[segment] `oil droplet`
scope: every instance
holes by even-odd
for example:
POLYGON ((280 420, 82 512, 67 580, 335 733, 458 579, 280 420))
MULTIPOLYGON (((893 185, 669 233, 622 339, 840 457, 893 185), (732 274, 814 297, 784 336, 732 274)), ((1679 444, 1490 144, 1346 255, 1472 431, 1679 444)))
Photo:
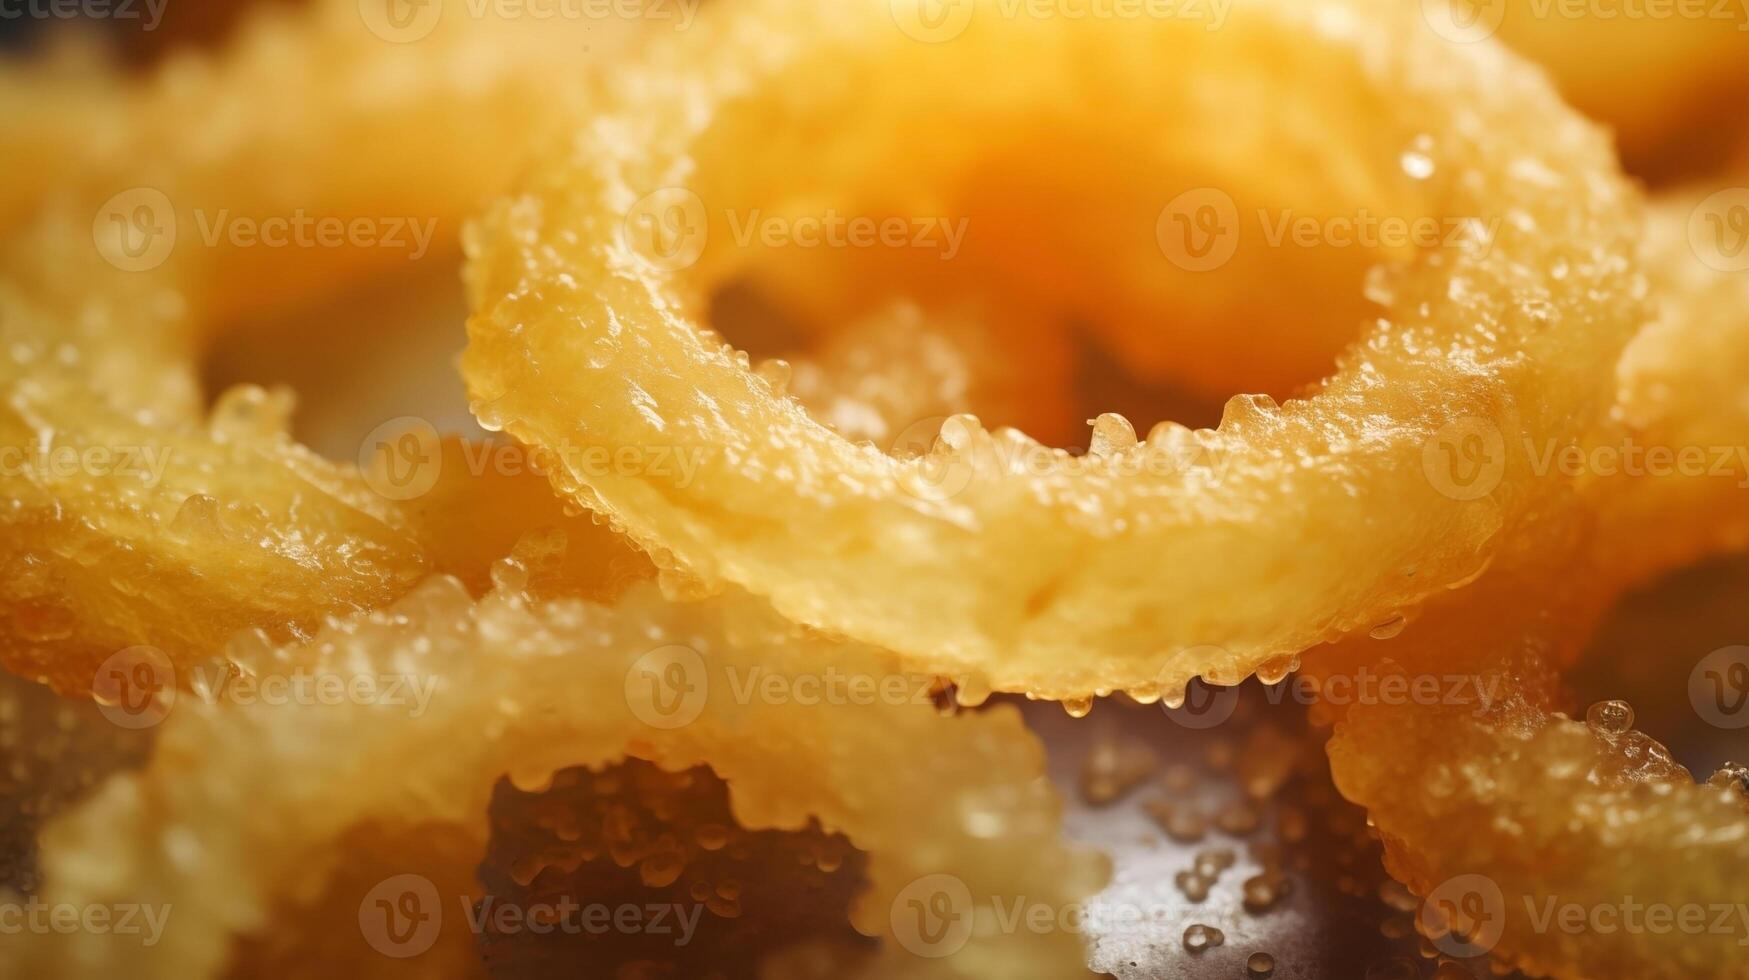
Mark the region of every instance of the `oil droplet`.
POLYGON ((1734 789, 1745 796, 1749 796, 1749 767, 1733 762, 1727 762, 1718 769, 1708 780, 1709 785, 1717 787, 1734 789))
POLYGON ((1097 807, 1106 806, 1115 802, 1152 774, 1159 764, 1158 757, 1146 743, 1131 739, 1119 739, 1107 736, 1096 741, 1090 750, 1081 770, 1080 787, 1085 802, 1097 807))
POLYGON ((771 358, 760 362, 754 370, 755 374, 770 384, 775 394, 781 396, 787 393, 792 375, 792 368, 789 362, 780 358, 771 358))
POLYGON ((1393 958, 1375 963, 1369 967, 1365 975, 1367 980, 1418 980, 1420 974, 1419 969, 1415 962, 1405 957, 1393 957, 1393 958))
POLYGON ((1093 427, 1089 452, 1092 456, 1102 458, 1113 456, 1137 445, 1138 440, 1132 424, 1121 415, 1110 413, 1103 413, 1091 422, 1093 427))
POLYGON ((1178 872, 1173 879, 1175 884, 1188 901, 1195 903, 1203 902, 1208 896, 1212 882, 1193 871, 1186 870, 1178 872))
POLYGON ((1073 718, 1085 718, 1090 712, 1092 707, 1093 699, 1089 697, 1081 697, 1079 698, 1067 698, 1062 701, 1062 705, 1066 713, 1073 718))
POLYGON ((1301 660, 1296 656, 1284 656, 1271 659, 1258 667, 1256 671, 1256 675, 1260 683, 1271 686, 1281 683, 1291 673, 1299 669, 1301 660))
POLYGON ((695 839, 698 845, 705 851, 716 851, 727 845, 730 838, 730 833, 728 828, 720 824, 701 824, 695 831, 695 839))
POLYGON ((1183 944, 1185 949, 1191 952, 1196 953, 1224 944, 1225 937, 1223 932, 1216 928, 1201 924, 1193 924, 1185 929, 1183 936, 1183 944))
POLYGON ((1387 907, 1400 912, 1413 912, 1418 910, 1420 903, 1407 887, 1394 879, 1387 879, 1380 884, 1378 891, 1379 897, 1387 907))
POLYGON ((1303 810, 1292 806, 1286 806, 1277 814, 1277 834, 1285 842, 1291 844, 1305 840, 1309 832, 1308 819, 1303 810))
POLYGON ((1370 637, 1377 640, 1388 640, 1400 635, 1404 630, 1407 624, 1407 619, 1403 614, 1399 613, 1370 628, 1369 633, 1370 637))
POLYGON ((1233 866, 1236 860, 1234 852, 1227 848, 1216 848, 1199 852, 1195 858, 1195 869, 1198 874, 1206 878, 1217 879, 1221 872, 1233 866))
POLYGON ((1253 954, 1247 959, 1246 968, 1248 976, 1261 980, 1272 976, 1276 966, 1274 957, 1266 952, 1258 952, 1253 954))
POLYGON ((1633 727, 1635 716, 1631 705, 1621 700, 1608 700, 1595 703, 1587 711, 1586 722, 1593 731, 1608 735, 1617 735, 1627 732, 1633 727))
POLYGON ((1192 804, 1176 804, 1155 801, 1145 808, 1153 818, 1174 841, 1181 843, 1193 843, 1201 840, 1206 834, 1207 825, 1205 820, 1192 804))
POLYGON ((1406 175, 1415 180, 1425 180, 1431 177, 1437 168, 1431 156, 1417 150, 1408 150, 1403 153, 1400 158, 1401 167, 1406 175))
POLYGON ((525 591, 528 585, 528 574, 526 566, 520 561, 514 558, 504 558, 494 562, 490 569, 490 578, 496 590, 507 593, 519 593, 525 591))
POLYGON ((1271 909, 1284 898, 1288 890, 1287 879, 1272 875, 1258 875, 1246 879, 1242 886, 1242 899, 1244 907, 1250 912, 1259 913, 1271 909))
POLYGON ((1221 810, 1216 819, 1216 824, 1222 831, 1235 836, 1245 836, 1257 830, 1260 823, 1260 817, 1254 808, 1244 802, 1236 802, 1221 810))
POLYGON ((171 522, 172 530, 185 535, 217 531, 220 526, 220 505, 217 499, 207 494, 195 493, 185 498, 179 506, 171 522))
POLYGON ((676 854, 662 853, 651 857, 641 863, 639 869, 640 879, 646 887, 659 888, 672 884, 680 877, 685 865, 676 854))

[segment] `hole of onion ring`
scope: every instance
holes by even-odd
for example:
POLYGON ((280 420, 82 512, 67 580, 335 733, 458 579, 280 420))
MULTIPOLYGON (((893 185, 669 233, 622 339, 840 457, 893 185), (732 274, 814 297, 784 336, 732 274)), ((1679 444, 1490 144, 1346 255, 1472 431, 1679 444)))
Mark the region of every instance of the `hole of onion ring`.
POLYGON ((878 945, 849 926, 850 903, 865 884, 866 856, 839 835, 823 833, 815 823, 795 832, 741 829, 730 812, 727 784, 705 766, 672 774, 639 759, 598 771, 571 769, 556 774, 551 788, 531 794, 501 782, 492 803, 492 841, 480 874, 486 897, 481 906, 576 907, 581 918, 612 912, 623 924, 533 934, 505 918, 488 921, 479 945, 490 975, 505 977, 572 976, 580 963, 605 977, 640 963, 648 976, 727 976, 725 964, 740 963, 750 969, 772 954, 829 955, 836 964, 872 951, 878 945))
POLYGON ((466 302, 455 272, 457 257, 434 255, 404 268, 348 285, 335 294, 283 308, 219 329, 205 353, 202 382, 210 399, 235 384, 288 385, 297 395, 297 408, 292 420, 292 437, 330 459, 356 462, 363 440, 378 424, 411 415, 429 421, 440 433, 485 437, 469 411, 465 392, 453 363, 465 343, 466 302))
POLYGON ((726 976, 724 963, 754 967, 772 954, 843 966, 878 947, 849 926, 849 904, 865 884, 866 854, 813 825, 797 831, 745 831, 729 812, 727 784, 705 766, 673 774, 635 758, 595 771, 583 767, 559 771, 548 788, 526 792, 500 779, 488 809, 490 837, 484 854, 461 828, 437 825, 354 828, 339 846, 343 858, 308 902, 284 902, 270 917, 276 928, 239 942, 228 976, 314 975, 311 967, 371 965, 370 976, 460 975, 456 965, 484 964, 485 975, 515 978, 593 976, 653 977, 726 976), (372 946, 396 938, 370 927, 368 901, 385 881, 415 874, 425 898, 417 911, 440 924, 424 952, 404 959, 391 959, 372 946))
POLYGON ((1635 711, 1635 727, 1658 739, 1702 782, 1726 762, 1749 763, 1749 611, 1741 600, 1749 586, 1749 558, 1733 557, 1686 567, 1636 589, 1617 600, 1567 677, 1578 713, 1600 700, 1626 700, 1635 711))
MULTIPOLYGON (((1285 401, 1332 373, 1340 352, 1384 309, 1373 270, 1452 243, 1465 219, 1440 217, 1421 173, 1403 162, 1414 136, 1349 132, 1351 119, 1290 126, 1324 134, 1320 143, 1283 151, 1303 164, 1290 175, 1261 180, 1194 148, 1177 149, 1165 172, 1140 160, 1138 133, 1045 113, 1041 121, 1009 120, 1013 135, 933 174, 934 159, 905 149, 929 145, 926 134, 955 130, 951 107, 935 105, 903 148, 809 114, 820 110, 812 100, 786 108, 785 130, 809 134, 805 145, 770 136, 772 119, 730 106, 695 143, 696 170, 683 189, 667 187, 661 216, 639 215, 667 235, 680 295, 714 297, 729 284, 787 315, 783 334, 812 333, 868 316, 900 297, 933 308, 980 302, 1020 350, 1033 349, 1022 323, 1059 336, 1064 321, 1084 322, 1112 360, 1145 388, 1217 406, 1233 395, 1262 393, 1285 401), (1190 222, 1204 213, 1196 193, 1218 204, 1216 239, 1229 239, 1230 255, 1208 265, 1172 240, 1196 230, 1173 221, 1175 207, 1190 222)), ((695 321, 739 342, 745 325, 713 322, 710 305, 692 311, 695 321)), ((1209 421, 1210 412, 1157 409, 1147 415, 1189 423, 1209 421)))

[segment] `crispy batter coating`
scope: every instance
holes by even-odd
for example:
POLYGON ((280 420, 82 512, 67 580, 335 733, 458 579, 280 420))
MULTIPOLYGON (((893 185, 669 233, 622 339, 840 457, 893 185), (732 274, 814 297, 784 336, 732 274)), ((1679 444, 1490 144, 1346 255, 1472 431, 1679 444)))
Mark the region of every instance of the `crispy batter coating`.
MULTIPOLYGON (((1454 46, 1432 34, 1418 12, 1394 3, 1247 3, 1214 33, 1181 21, 1044 23, 975 5, 964 33, 931 45, 895 26, 887 4, 792 5, 773 1, 714 7, 693 32, 627 74, 610 112, 576 136, 570 153, 493 210, 470 238, 473 314, 464 368, 480 419, 533 445, 699 449, 705 462, 687 485, 641 473, 555 472, 555 484, 706 584, 734 582, 770 598, 784 614, 893 648, 919 669, 968 678, 968 684, 1070 699, 1115 689, 1171 698, 1199 671, 1235 680, 1271 659, 1381 623, 1480 572, 1545 502, 1547 481, 1524 465, 1473 473, 1478 422, 1514 441, 1568 443, 1608 404, 1611 367, 1643 313, 1632 251, 1635 206, 1598 133, 1561 106, 1536 74, 1491 46, 1454 46), (1137 132, 1155 133, 1157 184, 1181 189, 1208 172, 1175 156, 1193 145, 1200 161, 1293 175, 1335 202, 1380 195, 1426 205, 1456 240, 1409 255, 1370 282, 1386 313, 1343 356, 1336 374, 1302 401, 1235 398, 1213 432, 1163 425, 1140 443, 1123 419, 1101 418, 1087 457, 1052 451, 1015 432, 954 420, 928 458, 898 459, 853 445, 816 423, 701 327, 698 294, 781 261, 734 234, 752 213, 804 219, 821 202, 856 201, 875 217, 970 214, 966 248, 994 221, 993 243, 1023 238, 1037 253, 1018 277, 1028 282, 1081 269, 1087 260, 1058 223, 1021 224, 1036 201, 1004 190, 1008 148, 1104 118, 1083 113, 1090 99, 1110 108, 1128 146, 1137 132), (1256 126, 1233 126, 1226 96, 1234 90, 1284 96, 1279 114, 1261 96, 1256 126), (1364 118, 1365 138, 1330 140, 1323 125, 1364 118), (1012 81, 995 92, 955 82, 989 72, 1012 81), (1310 92, 1293 81, 1313 71, 1329 82, 1310 92), (1086 99, 1060 89, 1066 78, 1088 86, 1086 99), (1160 85, 1184 87, 1185 98, 1156 98, 1160 85), (1202 98, 1195 79, 1224 79, 1202 98)), ((1117 232, 1153 227, 1172 195, 1124 196, 1099 209, 1117 232)), ((1101 143, 1070 139, 1017 173, 1102 166, 1101 143)))
MULTIPOLYGON (((162 725, 150 767, 114 780, 43 834, 43 902, 85 905, 133 902, 172 909, 158 944, 88 933, 23 937, 0 954, 28 975, 202 977, 218 973, 238 936, 266 929, 296 930, 304 908, 352 910, 371 895, 324 890, 350 859, 350 835, 439 841, 430 856, 403 845, 404 871, 451 883, 484 852, 488 798, 501 773, 523 788, 542 786, 557 770, 640 757, 672 772, 706 764, 728 782, 735 819, 747 830, 800 828, 812 817, 868 855, 869 889, 854 903, 852 925, 886 941, 874 955, 842 964, 842 975, 1063 977, 1083 970, 1078 935, 997 927, 997 902, 1021 897, 1056 909, 1082 900, 1102 885, 1104 862, 1058 841, 1060 801, 1042 777, 1042 753, 1012 707, 946 717, 929 701, 930 679, 902 675, 884 652, 806 636, 745 595, 673 605, 648 586, 634 587, 611 609, 570 600, 536 605, 508 588, 475 603, 455 581, 438 577, 393 608, 331 627, 304 647, 234 646, 228 654, 254 676, 291 676, 297 669, 347 679, 400 677, 427 695, 421 708, 388 697, 258 703, 227 695, 179 698, 162 725), (947 895, 943 921, 922 923, 908 902, 939 906, 947 895), (831 686, 827 668, 878 685, 876 696, 855 682, 831 686), (774 682, 793 697, 771 696, 774 682)), ((320 936, 310 952, 351 951, 329 968, 459 976, 472 961, 472 938, 458 915, 444 916, 426 952, 400 965, 370 948, 371 928, 360 910, 361 943, 320 936)), ((654 845, 623 857, 659 885, 685 854, 654 845)))

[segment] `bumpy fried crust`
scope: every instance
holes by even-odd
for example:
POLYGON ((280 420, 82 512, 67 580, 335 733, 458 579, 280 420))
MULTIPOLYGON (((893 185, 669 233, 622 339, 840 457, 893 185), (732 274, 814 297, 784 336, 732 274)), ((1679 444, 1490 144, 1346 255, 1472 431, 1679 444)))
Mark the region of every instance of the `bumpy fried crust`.
POLYGON ((1384 840, 1390 872, 1429 900, 1423 919, 1432 929, 1456 928, 1460 942, 1534 974, 1568 978, 1726 978, 1740 975, 1740 930, 1646 929, 1616 918, 1619 928, 1591 928, 1593 909, 1609 916, 1634 905, 1716 920, 1720 909, 1735 909, 1749 865, 1749 799, 1737 791, 1698 783, 1647 734, 1570 721, 1557 670, 1604 604, 1591 586, 1556 590, 1546 603, 1525 601, 1524 595, 1546 595, 1551 568, 1491 577, 1428 612, 1396 640, 1322 650, 1307 670, 1325 683, 1366 663, 1415 683, 1433 679, 1440 693, 1430 702, 1389 701, 1333 707, 1341 717, 1329 746, 1334 777, 1345 796, 1363 805, 1384 840), (1543 918, 1551 907, 1585 909, 1588 926, 1576 931, 1543 918))
POLYGON ((1643 581, 1709 555, 1749 548, 1749 381, 1749 277, 1726 262, 1730 236, 1748 234, 1749 209, 1738 201, 1735 214, 1714 195, 1732 190, 1710 187, 1664 194, 1650 210, 1644 253, 1657 304, 1657 316, 1629 345, 1618 368, 1618 393, 1612 419, 1590 440, 1588 448, 1633 459, 1620 472, 1596 475, 1585 490, 1589 505, 1600 514, 1602 550, 1595 563, 1623 585, 1643 581))
MULTIPOLYGON (((0 153, 16 161, 45 160, 44 167, 21 167, 0 199, 0 227, 12 227, 47 201, 70 196, 90 215, 108 197, 139 186, 163 190, 179 210, 203 207, 210 225, 223 209, 230 218, 288 216, 299 209, 311 216, 436 219, 441 238, 453 242, 462 219, 501 188, 523 163, 519 150, 566 115, 593 66, 627 44, 633 26, 626 21, 502 17, 499 7, 446 0, 422 6, 410 28, 397 31, 389 5, 323 0, 298 11, 259 9, 219 51, 176 54, 138 80, 87 52, 41 64, 1 64, 0 108, 10 123, 0 138, 0 153)), ((248 302, 270 302, 278 285, 294 293, 302 283, 292 270, 313 265, 330 278, 403 256, 377 248, 266 249, 233 256, 229 285, 248 302)), ((183 225, 184 245, 198 241, 198 229, 183 225)))
POLYGON ((1307 671, 1324 683, 1371 667, 1439 683, 1438 704, 1329 705, 1325 712, 1338 722, 1330 746, 1334 774, 1345 795, 1365 806, 1385 840, 1391 871, 1435 903, 1472 906, 1457 924, 1501 959, 1539 976, 1653 978, 1739 976, 1741 928, 1565 929, 1537 923, 1551 905, 1615 913, 1637 904, 1717 920, 1720 909, 1734 909, 1749 867, 1749 801, 1740 790, 1698 783, 1659 743, 1641 732, 1575 722, 1559 676, 1622 589, 1702 558, 1744 548, 1749 509, 1741 447, 1749 446, 1743 379, 1749 376, 1749 298, 1743 277, 1723 271, 1704 237, 1690 233, 1708 191, 1673 195, 1655 204, 1644 249, 1658 312, 1622 356, 1615 407, 1582 444, 1571 479, 1571 495, 1520 536, 1520 546, 1471 587, 1431 604, 1394 639, 1347 641, 1308 657, 1307 671))
MULTIPOLYGON (((206 415, 196 379, 198 349, 211 333, 287 297, 318 294, 341 280, 452 247, 462 216, 503 186, 525 146, 583 90, 577 54, 594 24, 531 25, 527 18, 468 17, 458 2, 427 36, 400 45, 381 35, 357 3, 332 2, 255 19, 223 54, 174 58, 137 89, 116 72, 60 88, 61 68, 8 67, 6 144, 52 154, 55 164, 21 172, 0 212, 7 233, 0 258, 1 433, 9 462, 4 477, 5 630, 0 656, 12 669, 71 691, 88 690, 96 661, 125 646, 151 643, 180 664, 208 654, 237 628, 263 627, 283 636, 311 631, 323 617, 383 604, 450 559, 428 554, 417 539, 420 517, 379 494, 355 468, 324 462, 288 439, 286 398, 247 388, 230 392, 206 415), (301 216, 375 231, 270 245, 235 238, 235 222, 293 221, 301 216), (45 87, 56 97, 32 103, 45 87)), ((483 564, 454 569, 478 581, 483 564)))
MULTIPOLYGON (((347 837, 361 831, 460 839, 465 845, 407 856, 410 871, 462 882, 485 845, 487 800, 501 773, 523 788, 541 785, 557 769, 637 757, 673 770, 708 764, 729 783, 736 818, 746 828, 799 828, 812 816, 868 854, 869 887, 851 913, 858 930, 889 940, 867 961, 840 964, 846 975, 1061 977, 1083 970, 1078 936, 994 928, 992 899, 1020 897, 1055 908, 1083 899, 1103 882, 1102 861, 1069 850, 1057 840, 1060 803, 1041 775, 1043 754, 1011 707, 945 718, 927 700, 928 678, 906 678, 907 697, 833 703, 736 695, 748 676, 819 677, 828 663, 847 676, 894 678, 890 657, 872 649, 801 636, 756 599, 729 596, 694 605, 668 603, 649 586, 635 587, 612 609, 567 600, 539 606, 508 590, 475 603, 457 582, 439 577, 395 607, 325 631, 306 648, 231 649, 231 659, 264 676, 302 669, 351 677, 405 676, 433 687, 423 715, 385 701, 324 705, 177 702, 161 728, 157 752, 146 770, 118 778, 43 834, 44 902, 144 902, 173 909, 158 945, 88 934, 35 936, 0 953, 27 974, 64 976, 205 977, 222 967, 236 937, 270 926, 269 912, 286 905, 274 927, 290 929, 347 857, 347 837), (901 907, 912 881, 936 873, 956 876, 971 896, 978 928, 956 952, 939 937, 907 937, 901 907)), ((433 952, 402 966, 429 976, 459 974, 472 959, 471 936, 452 913, 433 952)), ((398 966, 359 942, 336 968, 386 972, 398 966)), ((327 895, 323 903, 363 901, 365 894, 327 895)))
MULTIPOLYGON (((1479 572, 1542 501, 1534 473, 1514 465, 1481 497, 1458 459, 1467 427, 1481 419, 1514 440, 1569 442, 1608 400, 1610 369, 1641 313, 1633 270, 1631 200, 1598 134, 1562 107, 1534 74, 1492 47, 1453 48, 1430 34, 1418 12, 1396 3, 1264 3, 1241 6, 1218 33, 1185 23, 1038 22, 975 6, 970 28, 947 44, 922 44, 892 26, 888 5, 751 3, 727 7, 626 79, 618 110, 577 136, 570 155, 495 210, 470 238, 473 314, 464 368, 480 419, 534 445, 698 448, 706 462, 687 486, 639 474, 555 473, 558 486, 706 582, 734 581, 770 598, 787 615, 903 651, 914 667, 1057 698, 1120 689, 1171 697, 1197 671, 1235 680, 1267 660, 1378 623, 1479 572), (1027 198, 1003 195, 1007 143, 1044 137, 1092 101, 1112 108, 1126 138, 1154 133, 1160 185, 1204 173, 1203 162, 1303 160, 1293 175, 1335 175, 1314 200, 1385 197, 1422 205, 1460 230, 1488 229, 1488 244, 1421 250, 1372 283, 1389 313, 1344 355, 1337 373, 1304 401, 1233 400, 1218 431, 1160 427, 1139 445, 1122 419, 1102 419, 1086 459, 1048 450, 1016 432, 951 422, 930 458, 903 461, 854 446, 818 425, 700 327, 686 297, 759 260, 758 249, 736 249, 725 215, 806 213, 816 198, 863 201, 872 215, 969 213, 997 221, 995 240, 1036 243, 1038 269, 1081 266, 1059 227, 1015 229, 1027 198), (1226 78, 1220 89, 1283 93, 1282 117, 1260 99, 1268 130, 1304 135, 1273 147, 1234 125, 1225 99, 1157 97, 1148 66, 1170 66, 1171 79, 1226 78), (660 267, 702 243, 695 277, 680 285, 660 267), (890 167, 898 122, 928 156, 890 167), (1365 118, 1367 137, 1331 141, 1321 124, 1365 118), (751 131, 809 133, 809 145, 771 147, 751 131), (957 81, 986 70, 1010 80, 995 94, 957 81), (668 237, 639 244, 651 208, 668 237), (1314 104, 1293 79, 1328 78, 1314 104), (800 173, 805 186, 787 195, 759 196, 800 173), (1060 91, 1063 78, 1088 80, 1086 99, 1060 91), (874 109, 853 116, 840 110, 850 92, 874 109), (1200 154, 1189 166, 1173 156, 1187 145, 1200 154)), ((1160 199, 1105 201, 1114 229, 1154 228, 1160 199)), ((1062 144, 1049 165, 1068 173, 1101 157, 1064 159, 1062 144)))

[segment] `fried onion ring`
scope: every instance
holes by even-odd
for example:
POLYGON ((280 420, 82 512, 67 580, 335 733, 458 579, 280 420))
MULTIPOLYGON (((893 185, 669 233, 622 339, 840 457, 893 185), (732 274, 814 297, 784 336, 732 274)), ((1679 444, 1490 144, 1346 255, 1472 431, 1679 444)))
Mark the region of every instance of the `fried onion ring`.
POLYGON ((1711 192, 1684 192, 1660 200, 1652 211, 1644 249, 1658 314, 1635 338, 1619 363, 1615 407, 1574 450, 1574 499, 1527 532, 1515 561, 1496 564, 1477 584, 1432 604, 1395 639, 1346 642, 1307 657, 1307 670, 1323 686, 1370 666, 1418 680, 1438 679, 1444 690, 1487 692, 1487 697, 1441 698, 1437 704, 1332 705, 1326 713, 1338 721, 1330 746, 1333 772, 1346 796, 1365 806, 1385 840, 1391 872, 1429 899, 1425 921, 1444 952, 1484 952, 1532 974, 1562 977, 1736 977, 1741 937, 1721 931, 1624 929, 1575 934, 1538 924, 1537 913, 1551 906, 1617 910, 1632 904, 1680 911, 1734 907, 1749 861, 1749 797, 1725 780, 1699 784, 1655 739, 1635 730, 1620 707, 1601 709, 1586 723, 1570 720, 1560 676, 1622 590, 1695 561, 1745 547, 1749 430, 1742 381, 1749 366, 1749 280, 1729 271, 1705 220, 1718 200, 1711 192))
MULTIPOLYGON (((1063 977, 1084 970, 1078 935, 995 928, 991 899, 1018 896, 1056 908, 1082 900, 1103 884, 1104 861, 1059 842, 1060 800, 1042 777, 1042 751, 1011 706, 945 718, 928 700, 929 678, 907 678, 906 695, 834 703, 737 697, 735 684, 754 668, 771 677, 817 677, 823 666, 885 682, 899 677, 884 652, 802 636, 756 599, 729 596, 694 605, 668 603, 649 586, 634 587, 613 609, 564 600, 540 606, 504 590, 475 603, 453 579, 427 582, 394 608, 334 626, 303 648, 232 649, 230 659, 263 676, 303 669, 352 677, 407 676, 430 684, 428 706, 418 718, 385 701, 322 705, 179 701, 161 727, 157 752, 147 770, 118 778, 43 833, 44 901, 94 905, 124 901, 171 909, 170 922, 156 946, 113 935, 40 935, 6 946, 3 963, 39 976, 212 977, 238 937, 269 926, 291 928, 345 859, 347 836, 361 828, 454 842, 408 855, 414 871, 463 882, 485 848, 487 800, 501 773, 523 788, 540 786, 558 769, 641 757, 674 772, 706 763, 729 783, 735 816, 747 828, 799 828, 812 816, 868 854, 869 888, 851 912, 857 930, 889 941, 865 961, 842 964, 843 975, 1063 977), (956 923, 945 935, 918 932, 905 901, 932 897, 932 882, 946 890, 956 923)), ((461 975, 473 960, 472 937, 452 915, 416 966, 422 976, 461 975)), ((330 936, 318 948, 351 948, 352 963, 387 969, 394 965, 361 942, 333 943, 330 936)), ((359 904, 368 895, 349 894, 326 899, 359 904)))
MULTIPOLYGON (((470 344, 462 364, 481 422, 537 446, 688 447, 707 452, 698 477, 686 485, 637 475, 554 472, 559 489, 608 515, 644 547, 710 584, 733 582, 766 596, 786 615, 898 650, 912 667, 999 689, 1072 699, 1117 689, 1172 698, 1199 671, 1235 680, 1271 659, 1390 620, 1423 599, 1474 577, 1539 505, 1543 482, 1516 468, 1478 495, 1442 455, 1479 418, 1519 439, 1567 441, 1608 402, 1610 369, 1642 313, 1635 299, 1632 200, 1598 133, 1561 106, 1537 75, 1492 47, 1448 45, 1401 3, 1267 3, 1240 7, 1219 33, 1168 20, 1138 25, 978 17, 950 43, 923 44, 894 27, 886 3, 835 4, 815 10, 754 1, 712 9, 693 33, 626 76, 615 109, 575 137, 568 155, 491 213, 470 237, 470 344), (1002 148, 1082 112, 1061 80, 1086 77, 1127 134, 1218 160, 1299 158, 1307 181, 1327 171, 1357 185, 1410 188, 1441 217, 1493 237, 1412 254, 1377 285, 1390 313, 1347 351, 1336 373, 1303 401, 1232 400, 1218 431, 1159 427, 1140 445, 1122 419, 1102 419, 1087 458, 1047 450, 1018 433, 955 420, 930 458, 903 461, 852 445, 809 418, 699 326, 696 299, 760 249, 733 249, 725 215, 803 214, 816 195, 867 202, 871 215, 1000 213, 1004 240, 1024 211, 981 212, 961 188, 1002 177, 1002 148), (1235 129, 1227 102, 1188 94, 1163 106, 1148 68, 1162 64, 1175 79, 1222 78, 1221 88, 1292 94, 1293 115, 1235 129), (1373 127, 1360 149, 1311 137, 1337 107, 1373 127), (959 81, 995 66, 1009 83, 994 93, 959 81), (1313 103, 1295 80, 1312 71, 1329 80, 1313 103), (809 134, 805 144, 770 146, 769 131, 809 134), (1275 148, 1257 132, 1305 133, 1275 148), (674 271, 695 259, 702 283, 674 271)), ((1107 203, 1152 230, 1162 200, 1107 203)), ((1160 187, 1208 172, 1163 155, 1160 187)), ((1053 228, 1026 228, 1041 250, 1062 240, 1053 228)))

